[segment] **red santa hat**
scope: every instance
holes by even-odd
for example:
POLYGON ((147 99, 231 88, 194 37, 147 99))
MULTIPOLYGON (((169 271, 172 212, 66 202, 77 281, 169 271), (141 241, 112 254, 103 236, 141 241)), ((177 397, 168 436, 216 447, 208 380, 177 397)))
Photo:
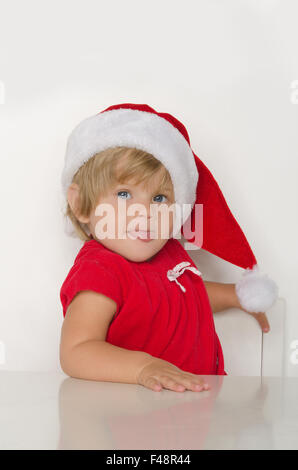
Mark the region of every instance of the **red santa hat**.
MULTIPOLYGON (((190 140, 185 126, 171 114, 158 112, 146 104, 123 103, 111 106, 79 123, 71 133, 68 140, 62 177, 62 187, 65 198, 73 177, 76 172, 86 161, 97 153, 108 148, 118 146, 132 147, 146 151, 162 162, 170 174, 174 189, 175 203, 183 208, 179 227, 186 240, 196 244, 196 230, 200 229, 195 221, 194 204, 203 204, 204 221, 203 226, 203 237, 199 247, 229 262, 245 269, 243 276, 236 284, 236 293, 243 308, 251 312, 263 312, 272 306, 278 295, 277 285, 266 275, 262 275, 252 250, 241 228, 231 212, 217 183, 209 170, 193 151, 190 145, 190 140), (190 222, 192 237, 188 238, 183 229, 186 221, 190 222)), ((69 220, 66 229, 67 234, 75 237, 75 231, 70 229, 69 220)), ((178 235, 176 229, 174 235, 178 235)))

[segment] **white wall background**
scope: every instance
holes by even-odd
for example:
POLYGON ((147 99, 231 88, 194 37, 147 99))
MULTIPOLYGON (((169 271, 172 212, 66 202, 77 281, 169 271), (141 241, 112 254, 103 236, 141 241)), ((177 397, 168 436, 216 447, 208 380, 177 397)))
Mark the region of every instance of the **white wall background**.
MULTIPOLYGON (((260 265, 279 284, 280 294, 287 302, 285 366, 286 375, 298 376, 298 364, 290 363, 291 343, 298 338, 297 264, 298 194, 297 175, 298 107, 298 57, 297 2, 289 0, 188 0, 184 2, 173 0, 117 0, 54 0, 50 2, 2 0, 0 4, 0 73, 1 239, 0 368, 14 370, 56 370, 59 366, 59 339, 63 317, 59 296, 59 290, 83 242, 66 237, 63 231, 61 212, 62 204, 60 181, 67 136, 79 121, 113 104, 124 102, 146 103, 159 111, 171 113, 184 123, 189 132, 192 147, 216 177, 232 211, 246 235, 260 265)), ((242 275, 242 270, 202 250, 200 267, 204 278, 221 282, 235 282, 242 275)))

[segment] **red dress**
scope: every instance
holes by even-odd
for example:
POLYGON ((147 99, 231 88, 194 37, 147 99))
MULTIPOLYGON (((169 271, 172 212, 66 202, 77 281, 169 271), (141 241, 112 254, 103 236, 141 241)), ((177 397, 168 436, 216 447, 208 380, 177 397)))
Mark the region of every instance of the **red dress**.
POLYGON ((148 261, 136 262, 128 260, 121 255, 105 247, 96 240, 86 241, 80 250, 60 290, 60 297, 63 308, 63 317, 75 294, 82 290, 91 290, 101 293, 114 300, 118 306, 107 332, 106 341, 110 343, 127 349, 144 351, 154 356, 168 361, 185 371, 201 375, 227 375, 224 369, 224 360, 221 345, 215 330, 213 316, 207 292, 199 271, 186 251, 177 239, 171 237, 159 252, 148 261))

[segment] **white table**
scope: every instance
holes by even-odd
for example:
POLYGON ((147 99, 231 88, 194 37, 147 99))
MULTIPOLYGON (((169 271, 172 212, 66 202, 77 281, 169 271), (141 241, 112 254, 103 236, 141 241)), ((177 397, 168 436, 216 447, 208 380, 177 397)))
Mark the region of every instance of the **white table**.
POLYGON ((298 378, 215 376, 207 376, 212 387, 210 391, 181 393, 168 390, 153 392, 139 385, 123 384, 72 379, 59 372, 54 373, 14 372, 0 371, 0 449, 104 449, 108 450, 137 449, 169 450, 214 449, 298 449, 298 378))

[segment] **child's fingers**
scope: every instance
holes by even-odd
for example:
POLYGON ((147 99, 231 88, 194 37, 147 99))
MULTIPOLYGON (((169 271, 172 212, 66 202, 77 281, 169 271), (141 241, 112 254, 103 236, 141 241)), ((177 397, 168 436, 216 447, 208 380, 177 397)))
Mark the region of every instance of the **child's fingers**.
POLYGON ((181 392, 185 390, 185 388, 183 384, 174 379, 169 376, 164 376, 160 378, 161 384, 162 382, 163 387, 174 391, 181 392))
POLYGON ((184 391, 187 389, 194 391, 202 391, 210 388, 208 384, 205 383, 203 379, 194 377, 192 378, 185 376, 182 373, 181 376, 176 376, 172 377, 171 375, 163 376, 159 378, 160 381, 165 388, 176 391, 184 391))
POLYGON ((252 312, 247 312, 249 313, 257 320, 259 324, 262 331, 264 332, 268 332, 270 329, 270 327, 268 319, 265 313, 263 312, 256 313, 252 312))
POLYGON ((254 317, 257 321, 258 322, 261 329, 264 333, 266 333, 270 331, 270 326, 269 321, 265 312, 249 312, 248 310, 244 309, 243 309, 244 311, 254 317))
POLYGON ((210 389, 210 388, 209 384, 206 383, 204 379, 193 377, 185 377, 183 380, 183 384, 189 389, 193 390, 194 391, 198 391, 210 389))
POLYGON ((183 383, 187 388, 191 389, 198 388, 197 386, 201 386, 204 390, 211 389, 209 385, 206 381, 206 379, 198 375, 183 371, 182 375, 181 373, 181 377, 183 380, 182 384, 183 383))
POLYGON ((260 313, 257 318, 258 321, 262 330, 262 331, 266 332, 269 331, 270 327, 268 319, 265 313, 260 313))
POLYGON ((173 365, 162 360, 155 360, 148 364, 143 368, 138 376, 138 382, 148 388, 155 391, 159 391, 164 388, 180 392, 184 392, 186 388, 193 391, 201 391, 210 389, 210 386, 205 381, 204 377, 184 371, 173 365))
POLYGON ((144 386, 154 391, 160 391, 162 390, 162 386, 160 382, 156 379, 152 377, 149 377, 145 382, 144 386))

